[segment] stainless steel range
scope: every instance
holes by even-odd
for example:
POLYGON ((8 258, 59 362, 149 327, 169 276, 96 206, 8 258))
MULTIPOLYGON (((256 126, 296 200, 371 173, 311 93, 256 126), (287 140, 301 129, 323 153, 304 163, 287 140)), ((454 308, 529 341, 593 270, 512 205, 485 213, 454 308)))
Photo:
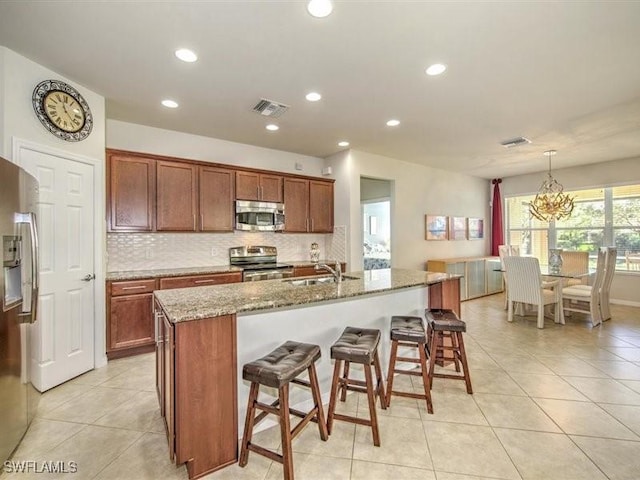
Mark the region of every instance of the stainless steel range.
POLYGON ((230 248, 229 253, 230 265, 243 268, 243 281, 252 281, 293 277, 293 265, 283 264, 277 262, 277 248, 273 246, 243 246, 230 248))

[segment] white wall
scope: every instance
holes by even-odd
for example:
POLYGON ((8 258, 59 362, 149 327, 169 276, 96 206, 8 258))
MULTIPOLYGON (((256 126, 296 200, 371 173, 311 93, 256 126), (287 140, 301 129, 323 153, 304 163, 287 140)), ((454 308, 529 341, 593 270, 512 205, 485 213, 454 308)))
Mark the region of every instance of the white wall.
POLYGON ((349 264, 358 269, 362 267, 363 259, 360 195, 360 176, 393 180, 391 213, 392 221, 392 264, 394 268, 425 269, 425 262, 429 259, 487 255, 489 251, 489 184, 487 180, 432 168, 355 150, 349 150, 327 157, 327 165, 332 167, 336 181, 336 225, 349 225, 348 237, 349 264), (426 213, 435 214, 485 218, 485 239, 481 241, 425 241, 425 218, 426 213))
POLYGON ((31 61, 4 47, 0 46, 0 54, 3 58, 2 85, 3 89, 2 100, 2 120, 1 154, 4 158, 12 159, 12 138, 17 138, 67 151, 74 154, 100 159, 104 165, 105 151, 105 105, 104 98, 71 80, 31 61), (90 106, 94 121, 93 130, 88 138, 79 142, 67 142, 56 137, 44 128, 36 116, 32 104, 32 93, 37 84, 46 79, 56 79, 65 81, 78 90, 85 98, 90 106))
POLYGON ((106 136, 106 144, 108 148, 142 152, 188 159, 276 171, 294 174, 320 177, 324 161, 320 158, 260 147, 174 131, 167 130, 109 119, 107 123, 106 136), (303 170, 296 170, 296 163, 301 166, 303 170))
POLYGON ((33 62, 0 45, 0 155, 9 160, 18 162, 13 157, 14 142, 20 140, 82 157, 89 157, 99 165, 94 177, 96 195, 95 244, 96 263, 95 268, 96 279, 95 286, 95 310, 96 314, 95 335, 95 362, 97 366, 106 363, 105 348, 105 290, 104 278, 106 250, 104 241, 105 235, 104 213, 105 131, 105 102, 103 97, 85 88, 74 81, 33 62), (36 116, 32 104, 32 93, 37 84, 46 79, 61 79, 73 86, 84 96, 90 106, 94 122, 92 132, 88 138, 80 142, 67 142, 56 137, 44 128, 36 116))
MULTIPOLYGON (((640 158, 631 158, 556 170, 552 170, 553 177, 564 186, 565 190, 582 189, 588 188, 640 183, 640 158)), ((640 276, 636 273, 616 272, 611 289, 612 302, 640 306, 640 276)), ((546 177, 546 171, 535 174, 521 175, 503 179, 501 190, 503 197, 529 194, 537 192, 542 182, 546 177)))

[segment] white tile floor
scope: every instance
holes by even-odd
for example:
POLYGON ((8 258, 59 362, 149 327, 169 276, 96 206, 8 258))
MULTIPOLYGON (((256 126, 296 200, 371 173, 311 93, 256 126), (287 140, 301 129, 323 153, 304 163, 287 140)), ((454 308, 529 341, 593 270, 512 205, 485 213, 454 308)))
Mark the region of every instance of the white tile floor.
MULTIPOLYGON (((383 479, 458 480, 481 479, 586 479, 640 480, 640 308, 613 306, 614 319, 594 329, 583 315, 574 314, 563 327, 547 321, 545 330, 537 330, 534 317, 517 318, 513 324, 507 323, 501 294, 463 303, 463 317, 469 326, 466 338, 474 395, 466 395, 463 382, 435 379, 433 394, 435 415, 427 415, 423 401, 396 397, 387 411, 379 410, 382 447, 373 447, 369 428, 337 421, 329 441, 322 442, 313 423, 293 442, 296 480, 383 479)), ((77 474, 4 474, 2 478, 147 479, 187 478, 185 468, 171 465, 154 388, 154 355, 145 355, 110 362, 108 366, 88 373, 44 394, 34 423, 14 456, 14 460, 57 461, 77 461, 77 474)), ((281 479, 281 465, 252 453, 245 469, 234 465, 204 478, 211 479, 281 479)), ((342 408, 367 416, 366 402, 353 393, 342 408)), ((279 430, 272 428, 256 435, 265 446, 279 447, 279 430)), ((404 376, 396 384, 419 389, 418 378, 406 381, 404 376)))

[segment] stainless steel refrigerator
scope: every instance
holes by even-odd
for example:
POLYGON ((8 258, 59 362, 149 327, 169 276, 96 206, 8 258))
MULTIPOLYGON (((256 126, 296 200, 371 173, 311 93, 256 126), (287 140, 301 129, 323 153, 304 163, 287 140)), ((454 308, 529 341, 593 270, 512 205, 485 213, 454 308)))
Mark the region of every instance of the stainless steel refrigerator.
POLYGON ((0 157, 0 239, 2 243, 2 273, 0 279, 0 460, 4 462, 12 454, 24 435, 34 415, 39 395, 30 383, 31 349, 31 328, 36 319, 38 295, 38 246, 35 213, 38 194, 38 185, 36 179, 14 164, 0 157))

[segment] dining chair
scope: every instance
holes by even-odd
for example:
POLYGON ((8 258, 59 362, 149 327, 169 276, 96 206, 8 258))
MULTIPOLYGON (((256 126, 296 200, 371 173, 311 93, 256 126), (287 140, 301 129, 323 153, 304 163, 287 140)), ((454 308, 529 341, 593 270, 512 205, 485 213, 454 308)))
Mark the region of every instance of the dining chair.
POLYGON ((627 270, 640 270, 640 253, 634 253, 627 250, 625 253, 625 258, 627 270))
MULTIPOLYGON (((563 263, 562 266, 563 271, 574 273, 588 273, 589 269, 589 251, 563 251, 561 255, 563 263)), ((586 275, 580 278, 568 279, 565 282, 565 286, 580 285, 580 284, 587 285, 589 281, 589 275, 586 275)))
MULTIPOLYGON (((501 263, 502 270, 504 270, 504 263, 503 259, 508 256, 520 256, 520 245, 498 245, 498 251, 501 263)), ((504 291, 504 296, 505 300, 504 303, 504 309, 506 310, 508 306, 508 296, 506 276, 503 271, 504 291)))
POLYGON ((606 262, 605 273, 600 295, 600 309, 603 322, 604 321, 611 319, 610 304, 610 291, 613 278, 616 269, 617 251, 617 247, 606 247, 607 252, 606 255, 606 262))
POLYGON ((538 258, 532 257, 506 256, 504 262, 506 279, 509 286, 507 297, 508 301, 508 321, 513 322, 514 301, 537 306, 537 328, 544 328, 544 306, 555 304, 554 313, 554 319, 555 323, 565 324, 562 306, 562 289, 561 279, 543 283, 538 258))
POLYGON ((601 310, 602 290, 606 274, 607 248, 598 249, 596 272, 592 285, 574 285, 562 289, 563 307, 563 311, 587 313, 591 316, 593 326, 597 326, 602 322, 603 318, 601 310))

